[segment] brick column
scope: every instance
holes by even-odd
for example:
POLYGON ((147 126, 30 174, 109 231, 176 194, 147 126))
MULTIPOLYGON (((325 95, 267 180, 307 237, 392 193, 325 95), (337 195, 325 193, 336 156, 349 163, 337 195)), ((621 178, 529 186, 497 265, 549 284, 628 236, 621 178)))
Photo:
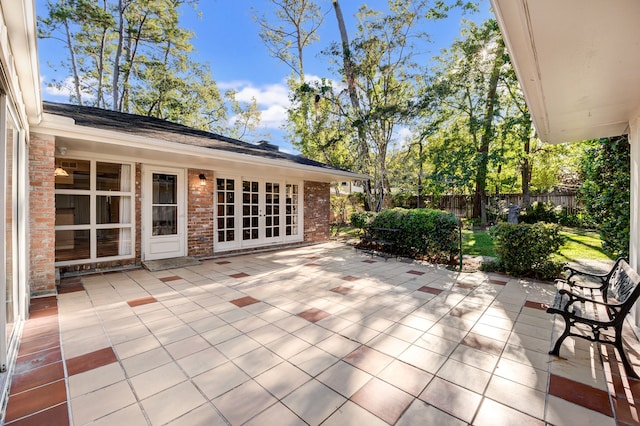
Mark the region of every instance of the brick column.
POLYGON ((213 172, 209 170, 188 169, 188 210, 187 214, 188 228, 188 255, 199 257, 213 256, 214 233, 214 185, 213 172), (202 172, 206 177, 205 185, 201 185, 201 181, 199 176, 202 172))
POLYGON ((54 176, 55 164, 55 136, 30 133, 29 164, 30 183, 29 192, 30 210, 29 215, 30 237, 30 281, 31 297, 35 296, 55 293, 55 224, 55 180, 54 176))
POLYGON ((330 183, 307 181, 304 182, 304 242, 322 242, 329 240, 330 230, 330 183))

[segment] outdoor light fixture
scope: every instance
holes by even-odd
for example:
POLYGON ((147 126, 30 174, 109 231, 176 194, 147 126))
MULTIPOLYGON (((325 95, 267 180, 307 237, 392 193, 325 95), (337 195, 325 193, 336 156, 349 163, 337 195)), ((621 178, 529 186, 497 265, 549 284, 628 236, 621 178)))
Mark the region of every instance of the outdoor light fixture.
POLYGON ((200 183, 201 186, 206 186, 206 177, 204 173, 200 173, 199 175, 200 183))
POLYGON ((56 176, 61 176, 65 177, 69 176, 68 172, 61 167, 56 167, 54 174, 56 176))

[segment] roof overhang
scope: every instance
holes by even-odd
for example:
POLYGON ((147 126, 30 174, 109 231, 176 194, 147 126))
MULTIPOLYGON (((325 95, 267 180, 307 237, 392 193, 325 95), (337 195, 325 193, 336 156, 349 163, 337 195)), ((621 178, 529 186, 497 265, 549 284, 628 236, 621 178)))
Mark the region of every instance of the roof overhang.
POLYGON ((629 121, 640 113, 640 14, 640 0, 618 0, 614 2, 594 0, 490 0, 517 75, 525 95, 539 138, 546 142, 557 143, 620 135, 627 132, 629 121))
POLYGON ((17 85, 9 88, 15 97, 24 103, 25 111, 30 124, 35 124, 40 121, 42 112, 42 101, 40 87, 40 78, 37 51, 36 18, 34 0, 19 1, 11 0, 0 0, 1 13, 6 27, 6 35, 1 33, 3 54, 7 59, 6 70, 9 82, 17 85), (3 50, 8 46, 10 50, 3 50))
POLYGON ((94 155, 98 154, 115 158, 130 158, 137 162, 173 165, 221 171, 241 170, 249 176, 266 175, 281 175, 294 176, 307 180, 327 182, 370 179, 366 175, 335 169, 327 169, 280 160, 178 143, 127 133, 76 125, 73 119, 45 113, 40 124, 32 128, 33 133, 56 136, 56 146, 66 148, 67 155, 94 155))

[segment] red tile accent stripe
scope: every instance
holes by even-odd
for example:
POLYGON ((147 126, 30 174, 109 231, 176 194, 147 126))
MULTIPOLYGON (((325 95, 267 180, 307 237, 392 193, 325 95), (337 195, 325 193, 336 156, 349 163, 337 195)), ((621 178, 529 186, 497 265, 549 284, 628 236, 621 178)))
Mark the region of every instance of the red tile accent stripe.
POLYGON ((158 302, 156 301, 158 300, 151 296, 147 296, 149 297, 137 298, 139 299, 134 299, 127 301, 127 304, 131 307, 135 307, 148 304, 158 302))
POLYGON ((441 289, 437 289, 432 287, 426 286, 424 286, 420 288, 419 287, 418 291, 438 295, 444 291, 441 289))
POLYGON ((349 276, 342 277, 342 280, 349 281, 355 281, 361 278, 353 276, 351 276, 349 275, 349 276))
POLYGON ((599 389, 559 376, 551 374, 549 385, 549 394, 611 417, 613 417, 613 413, 611 409, 608 393, 599 389))
POLYGON ((365 263, 372 264, 377 263, 377 262, 373 260, 368 260, 369 259, 361 261, 365 263))
POLYGON ((410 270, 406 272, 409 274, 416 275, 420 276, 425 274, 424 272, 415 270, 410 270))
POLYGON ((112 363, 117 362, 117 358, 112 348, 108 347, 86 354, 66 360, 68 375, 70 376, 95 369, 112 363))
POLYGON ((308 263, 310 264, 305 264, 305 266, 310 267, 317 267, 321 266, 321 265, 314 263, 308 263))
POLYGON ((57 301, 56 296, 47 296, 49 297, 35 298, 30 301, 29 313, 32 314, 37 311, 46 310, 53 308, 57 308, 57 301))
POLYGON ((65 381, 61 380, 55 382, 23 392, 14 395, 10 395, 5 420, 7 423, 12 421, 40 411, 59 404, 66 403, 67 399, 65 381))
POLYGON ((38 352, 49 349, 55 348, 60 346, 60 340, 59 335, 48 335, 40 338, 35 339, 31 339, 21 343, 19 348, 18 357, 38 352))
POLYGON ((33 369, 57 362, 62 361, 62 357, 60 347, 56 347, 33 353, 18 357, 14 371, 14 375, 21 374, 33 369))
POLYGON ((168 277, 164 277, 159 279, 163 282, 167 282, 179 280, 182 278, 178 276, 170 276, 168 277))
POLYGON ((68 413, 68 407, 66 402, 20 419, 7 423, 7 426, 39 426, 43 425, 52 426, 68 426, 70 423, 68 413))
POLYGON ((341 286, 331 289, 330 291, 343 295, 347 295, 352 293, 353 291, 353 289, 348 287, 341 286))
POLYGON ((505 286, 507 283, 507 281, 494 279, 489 279, 489 283, 499 285, 505 286))
POLYGON ((217 263, 215 264, 222 265, 229 264, 232 262, 228 261, 218 261, 214 263, 217 263))
POLYGON ((241 273, 238 273, 230 275, 230 277, 235 278, 241 278, 251 276, 248 274, 243 272, 239 272, 241 273))
POLYGON ((257 303, 260 301, 250 296, 245 297, 233 300, 230 302, 239 307, 242 307, 257 303))
POLYGON ((10 393, 11 394, 19 393, 49 383, 64 379, 64 371, 62 361, 36 368, 18 375, 14 374, 12 378, 10 393))
POLYGON ((546 311, 546 310, 549 306, 549 305, 539 302, 530 301, 526 301, 524 305, 524 307, 526 307, 541 310, 546 311))
POLYGON ((322 319, 327 317, 331 315, 327 312, 316 308, 312 308, 305 311, 298 313, 297 315, 309 321, 314 323, 321 320, 322 319))

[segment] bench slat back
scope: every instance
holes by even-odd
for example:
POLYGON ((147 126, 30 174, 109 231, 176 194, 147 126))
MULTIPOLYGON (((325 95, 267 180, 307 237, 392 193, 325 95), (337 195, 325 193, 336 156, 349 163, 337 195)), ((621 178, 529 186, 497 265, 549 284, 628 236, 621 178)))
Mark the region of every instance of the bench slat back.
MULTIPOLYGON (((640 294, 640 277, 630 266, 625 260, 617 264, 615 269, 609 279, 609 284, 606 290, 607 292, 607 299, 613 298, 614 299, 621 304, 623 304, 629 300, 632 305, 640 294)), ((613 301, 609 300, 609 304, 613 301)))

